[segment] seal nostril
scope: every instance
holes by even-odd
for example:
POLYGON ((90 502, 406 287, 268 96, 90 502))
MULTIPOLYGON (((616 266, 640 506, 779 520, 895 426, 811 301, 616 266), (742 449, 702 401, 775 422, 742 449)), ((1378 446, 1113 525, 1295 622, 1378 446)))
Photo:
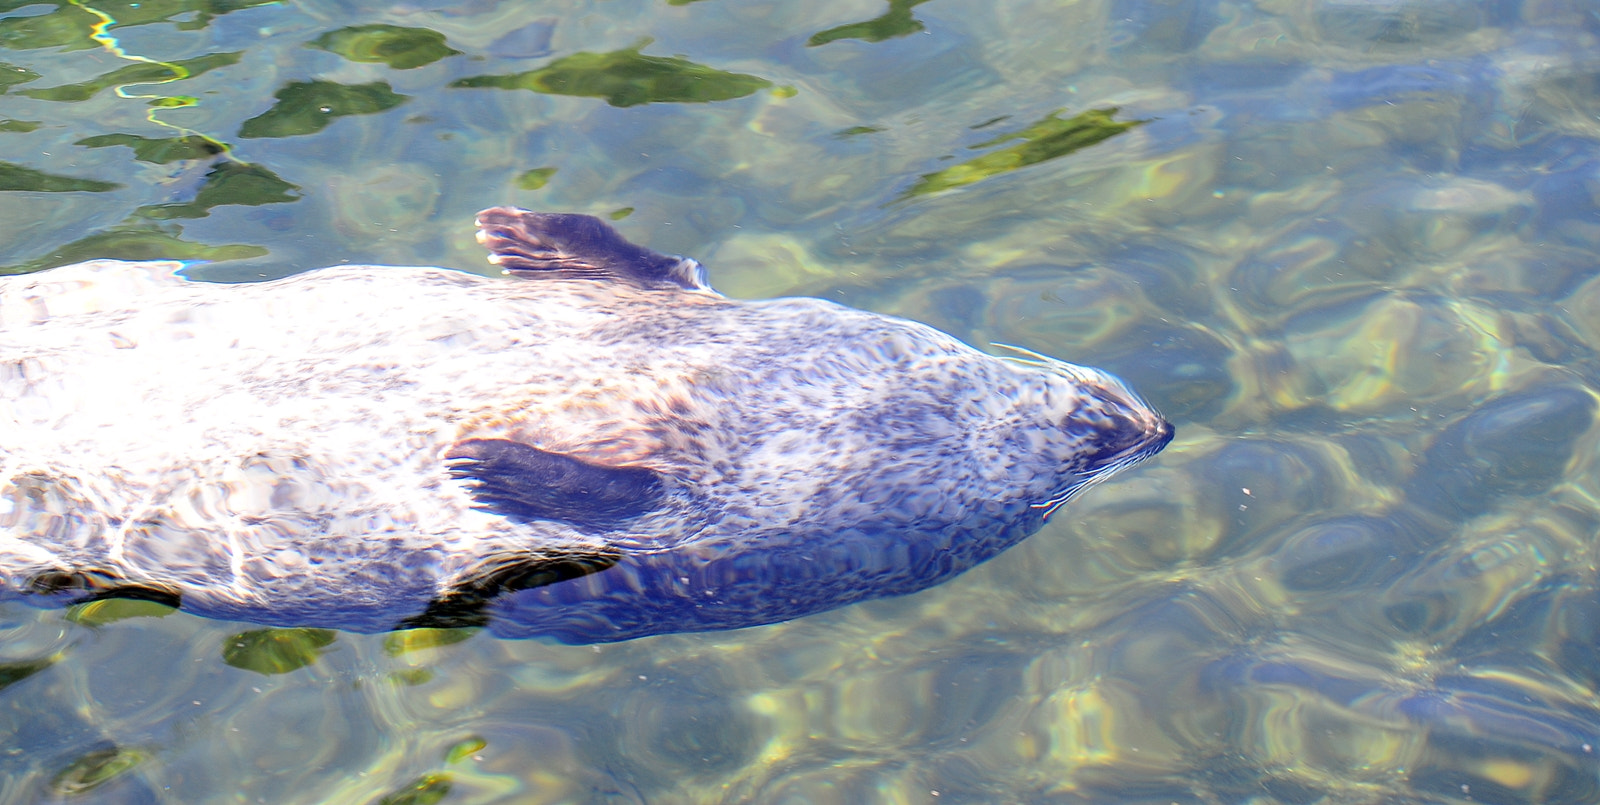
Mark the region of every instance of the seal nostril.
POLYGON ((1159 419, 1150 442, 1150 453, 1158 452, 1171 442, 1175 435, 1175 427, 1168 421, 1164 419, 1159 419))

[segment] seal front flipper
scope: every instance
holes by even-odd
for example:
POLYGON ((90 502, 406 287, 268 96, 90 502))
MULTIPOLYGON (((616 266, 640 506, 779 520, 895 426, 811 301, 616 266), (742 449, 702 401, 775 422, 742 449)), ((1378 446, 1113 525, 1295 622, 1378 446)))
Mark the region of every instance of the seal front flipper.
POLYGON ((469 481, 468 490, 480 507, 516 521, 554 520, 597 529, 608 528, 653 509, 664 493, 661 475, 643 467, 610 467, 538 449, 524 443, 501 439, 470 439, 456 443, 447 455, 452 477, 469 481))
POLYGON ((422 613, 399 622, 393 629, 482 627, 489 622, 488 604, 500 594, 552 584, 602 571, 617 563, 621 554, 600 550, 591 552, 574 552, 536 556, 524 555, 503 555, 489 557, 463 575, 447 593, 430 602, 422 613))
MULTIPOLYGON (((446 455, 452 476, 468 482, 467 489, 481 508, 517 521, 559 521, 593 530, 604 530, 654 509, 665 492, 661 475, 642 467, 610 467, 539 449, 523 443, 504 439, 470 439, 457 442, 446 455)), ((622 554, 600 547, 484 556, 454 582, 448 592, 431 602, 422 613, 398 623, 395 629, 450 628, 487 625, 487 605, 501 593, 547 585, 597 572, 615 565, 622 554)))
POLYGON ((67 605, 73 606, 114 599, 149 601, 175 609, 181 608, 181 594, 176 590, 163 584, 130 582, 113 573, 100 570, 51 570, 30 578, 26 588, 28 593, 50 596, 77 593, 66 601, 67 605))
POLYGON ((621 281, 651 290, 682 290, 716 294, 707 282, 704 268, 694 259, 661 254, 630 243, 606 222, 588 215, 533 212, 513 207, 495 207, 480 212, 476 219, 478 241, 492 252, 488 260, 513 274, 526 277, 580 278, 621 281))

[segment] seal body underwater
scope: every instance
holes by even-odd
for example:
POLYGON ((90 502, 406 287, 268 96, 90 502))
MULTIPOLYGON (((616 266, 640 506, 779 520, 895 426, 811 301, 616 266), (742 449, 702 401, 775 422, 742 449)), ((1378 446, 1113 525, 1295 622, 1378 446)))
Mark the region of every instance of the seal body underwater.
POLYGON ((1038 356, 997 359, 925 325, 806 298, 736 301, 714 292, 697 262, 636 247, 595 217, 493 208, 478 215, 479 237, 508 279, 430 267, 335 266, 268 282, 229 285, 186 280, 180 263, 96 261, 0 280, 0 597, 59 603, 120 596, 150 598, 213 618, 370 632, 417 626, 485 625, 501 636, 543 636, 576 643, 758 625, 931 586, 988 559, 1038 529, 1048 514, 1087 484, 1160 451, 1173 428, 1112 376, 1038 356))

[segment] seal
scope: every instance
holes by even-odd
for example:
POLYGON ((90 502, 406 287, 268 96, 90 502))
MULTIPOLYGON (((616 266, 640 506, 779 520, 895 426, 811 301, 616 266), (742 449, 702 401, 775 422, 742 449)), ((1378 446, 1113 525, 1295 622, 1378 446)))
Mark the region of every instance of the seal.
POLYGON ((368 632, 423 626, 488 626, 495 634, 582 643, 774 623, 866 599, 921 591, 990 558, 1037 530, 1050 514, 1090 484, 1161 450, 1173 427, 1111 375, 1028 353, 996 358, 918 323, 807 298, 736 301, 713 291, 699 262, 639 248, 597 218, 497 207, 478 215, 478 237, 507 278, 432 267, 339 266, 263 283, 221 284, 185 279, 182 263, 94 261, 0 280, 0 597, 58 604, 117 597, 151 598, 211 618, 368 632))

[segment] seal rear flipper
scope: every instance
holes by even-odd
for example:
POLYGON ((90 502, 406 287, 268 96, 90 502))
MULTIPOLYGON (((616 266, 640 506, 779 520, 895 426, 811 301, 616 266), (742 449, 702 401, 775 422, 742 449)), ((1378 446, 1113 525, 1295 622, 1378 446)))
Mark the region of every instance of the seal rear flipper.
POLYGON ((469 439, 456 443, 446 456, 452 477, 469 481, 468 490, 481 507, 516 521, 555 520, 592 528, 605 529, 653 509, 664 493, 661 475, 643 467, 610 467, 539 449, 520 442, 501 439, 469 439))
POLYGON ((589 215, 533 212, 513 207, 492 207, 477 214, 477 240, 492 252, 488 260, 515 275, 530 277, 580 278, 621 281, 646 289, 683 290, 716 294, 707 282, 703 267, 694 259, 660 254, 628 242, 606 222, 589 215))
POLYGON ((488 604, 500 594, 539 587, 584 576, 610 568, 621 559, 621 554, 597 551, 535 556, 527 555, 501 555, 488 558, 468 572, 446 593, 430 602, 422 613, 399 622, 394 629, 483 627, 489 623, 488 604))

